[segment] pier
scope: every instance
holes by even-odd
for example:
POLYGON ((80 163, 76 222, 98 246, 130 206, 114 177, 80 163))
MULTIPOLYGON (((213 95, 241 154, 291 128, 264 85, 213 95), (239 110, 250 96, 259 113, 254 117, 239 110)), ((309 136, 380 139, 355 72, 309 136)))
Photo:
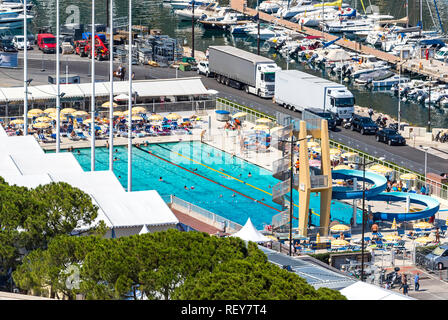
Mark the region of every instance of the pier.
MULTIPOLYGON (((388 62, 398 69, 401 64, 401 71, 406 71, 429 77, 433 80, 437 80, 443 82, 448 82, 448 64, 432 59, 414 59, 402 60, 401 58, 391 54, 362 44, 358 42, 342 38, 334 43, 344 48, 365 55, 372 55, 381 60, 388 62)), ((317 36, 321 37, 326 41, 332 41, 338 39, 339 37, 308 27, 283 19, 275 17, 267 13, 250 8, 248 8, 246 0, 230 0, 230 5, 232 9, 239 12, 252 17, 259 14, 259 19, 280 26, 285 27, 291 30, 310 36, 317 36)))

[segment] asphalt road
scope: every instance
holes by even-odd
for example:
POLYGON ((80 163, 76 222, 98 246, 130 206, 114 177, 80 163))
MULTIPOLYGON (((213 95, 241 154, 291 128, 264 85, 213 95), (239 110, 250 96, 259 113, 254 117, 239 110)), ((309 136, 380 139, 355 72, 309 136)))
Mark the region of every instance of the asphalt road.
MULTIPOLYGON (((385 157, 387 161, 392 162, 398 165, 424 174, 424 162, 425 154, 423 151, 407 146, 389 146, 383 143, 376 142, 375 136, 364 136, 357 132, 353 132, 350 130, 338 128, 338 132, 330 132, 330 138, 334 140, 362 151, 377 157, 385 157)), ((276 116, 280 113, 286 114, 300 119, 300 113, 287 110, 275 104, 269 99, 264 99, 218 83, 214 79, 201 76, 204 84, 209 89, 213 89, 219 91, 218 96, 223 97, 271 115, 276 116)), ((30 52, 28 63, 30 73, 40 71, 44 65, 45 73, 54 74, 55 66, 55 55, 44 55, 37 50, 30 52)), ((90 61, 86 58, 82 58, 72 55, 67 57, 61 56, 61 71, 64 72, 66 63, 68 64, 70 73, 79 74, 82 78, 89 79, 86 75, 90 75, 90 61)), ((134 65, 135 79, 172 78, 176 76, 176 69, 168 68, 155 68, 147 66, 134 65)), ((428 166, 427 171, 439 174, 444 172, 448 172, 448 160, 429 154, 428 155, 428 166)), ((109 61, 95 62, 95 70, 98 80, 108 79, 109 69, 109 61)), ((178 77, 197 76, 196 72, 186 72, 178 71, 178 77)), ((23 63, 21 58, 19 58, 19 66, 23 63)))

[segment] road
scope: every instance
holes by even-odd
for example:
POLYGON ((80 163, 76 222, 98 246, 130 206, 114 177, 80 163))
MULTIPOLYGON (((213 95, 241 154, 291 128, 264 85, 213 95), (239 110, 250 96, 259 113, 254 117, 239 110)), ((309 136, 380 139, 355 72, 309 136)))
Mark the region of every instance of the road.
MULTIPOLYGON (((425 152, 409 146, 389 146, 383 143, 376 142, 374 136, 364 136, 358 133, 345 129, 340 129, 336 132, 330 132, 330 138, 336 141, 362 151, 376 157, 385 157, 387 161, 420 173, 424 174, 425 170, 424 165, 425 152)), ((201 76, 204 84, 208 89, 213 89, 219 91, 218 97, 228 98, 233 101, 258 110, 276 117, 280 112, 300 119, 300 113, 287 110, 273 103, 268 99, 263 99, 253 95, 247 94, 243 91, 220 84, 214 79, 201 76)), ((65 64, 69 65, 69 72, 79 74, 82 78, 82 82, 90 81, 87 75, 90 75, 90 61, 86 58, 81 58, 75 55, 61 56, 61 71, 65 71, 65 64)), ((31 50, 29 53, 28 66, 31 73, 40 71, 44 67, 46 73, 50 74, 54 74, 55 66, 55 55, 44 55, 37 50, 31 50)), ((134 65, 135 79, 175 78, 176 74, 175 69, 169 68, 157 68, 139 65, 134 65)), ((428 164, 427 171, 440 174, 448 171, 448 160, 441 158, 428 153, 428 164)), ((108 79, 109 69, 109 65, 108 61, 95 62, 95 73, 99 81, 100 80, 108 79)), ((178 71, 178 77, 184 77, 197 76, 196 72, 186 72, 178 71)), ((19 65, 23 64, 23 59, 19 54, 19 65)))

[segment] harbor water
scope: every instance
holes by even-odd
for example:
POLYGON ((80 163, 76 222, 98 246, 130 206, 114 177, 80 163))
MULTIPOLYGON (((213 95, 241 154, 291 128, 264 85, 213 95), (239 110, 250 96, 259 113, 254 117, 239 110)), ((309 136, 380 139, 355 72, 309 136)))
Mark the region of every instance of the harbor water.
MULTIPOLYGON (((162 33, 181 40, 186 46, 191 44, 191 22, 181 22, 173 12, 170 7, 162 4, 162 0, 133 0, 133 23, 148 26, 153 29, 160 29, 162 33)), ((223 31, 217 30, 205 30, 198 23, 195 27, 195 49, 203 51, 210 45, 231 45, 253 52, 257 52, 257 42, 251 38, 243 37, 235 37, 223 31)), ((364 107, 372 107, 376 112, 388 114, 397 119, 398 113, 398 98, 388 91, 384 92, 373 92, 367 88, 349 83, 349 88, 355 95, 357 104, 364 107)), ((81 0, 74 5, 72 1, 60 0, 61 23, 69 23, 78 22, 84 24, 89 24, 91 20, 91 1, 81 0)), ((426 126, 428 122, 428 108, 421 104, 410 102, 401 102, 401 119, 409 124, 419 126, 426 126)), ((36 15, 32 24, 35 31, 40 27, 49 25, 55 28, 55 1, 34 0, 36 15)), ((405 0, 393 1, 372 0, 363 2, 365 6, 377 6, 381 14, 390 14, 397 18, 406 16, 405 0)), ((448 128, 447 110, 431 106, 431 128, 448 128)), ((333 77, 322 70, 313 68, 306 64, 294 62, 289 64, 289 68, 298 69, 316 75, 325 77, 335 81, 340 81, 337 75, 333 77)), ((107 19, 106 10, 106 0, 96 0, 96 23, 106 23, 107 19)), ((127 17, 128 0, 115 0, 114 17, 127 17)), ((419 8, 418 1, 409 0, 409 18, 411 24, 416 24, 419 14, 419 8)), ((261 54, 275 60, 282 68, 286 68, 286 61, 282 57, 262 46, 261 54)), ((448 21, 448 0, 437 0, 442 21, 448 21)), ((427 6, 424 1, 423 12, 424 29, 433 29, 433 23, 427 6)), ((343 1, 362 12, 363 8, 359 0, 343 1)), ((251 7, 256 7, 256 1, 252 0, 247 4, 251 7)), ((225 0, 222 5, 229 4, 225 0)), ((433 7, 433 15, 435 11, 433 7)))

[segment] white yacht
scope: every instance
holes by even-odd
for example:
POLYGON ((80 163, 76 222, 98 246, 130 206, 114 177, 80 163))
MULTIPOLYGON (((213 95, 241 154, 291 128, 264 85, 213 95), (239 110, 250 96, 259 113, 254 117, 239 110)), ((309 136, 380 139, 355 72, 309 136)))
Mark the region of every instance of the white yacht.
MULTIPOLYGON (((21 28, 23 27, 25 15, 23 13, 19 13, 14 11, 2 11, 4 12, 0 12, 0 29, 14 29, 21 28)), ((33 16, 27 14, 26 17, 28 22, 32 22, 33 16)))

